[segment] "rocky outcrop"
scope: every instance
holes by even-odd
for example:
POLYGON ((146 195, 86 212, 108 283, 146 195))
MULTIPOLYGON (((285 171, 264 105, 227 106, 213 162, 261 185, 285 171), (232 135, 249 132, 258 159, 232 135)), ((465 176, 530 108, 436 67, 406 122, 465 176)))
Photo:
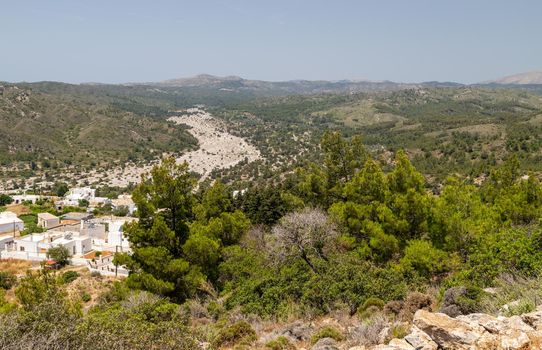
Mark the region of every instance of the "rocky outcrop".
POLYGON ((464 315, 454 318, 442 313, 433 313, 423 310, 419 310, 414 314, 413 326, 410 333, 402 339, 394 339, 386 345, 381 345, 374 348, 381 350, 403 350, 412 349, 435 350, 439 349, 466 350, 476 349, 485 350, 495 350, 499 349, 508 350, 542 349, 542 310, 520 316, 504 317, 495 317, 485 314, 476 314, 464 315))

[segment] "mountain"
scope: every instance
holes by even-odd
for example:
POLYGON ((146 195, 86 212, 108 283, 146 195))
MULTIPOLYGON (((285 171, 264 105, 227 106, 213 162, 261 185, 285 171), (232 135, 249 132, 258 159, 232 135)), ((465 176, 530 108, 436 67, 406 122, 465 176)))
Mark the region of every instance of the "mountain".
POLYGON ((272 81, 252 80, 246 79, 236 76, 232 76, 220 77, 206 74, 202 74, 193 77, 172 79, 159 82, 137 83, 126 84, 130 86, 147 85, 163 88, 175 88, 210 89, 226 92, 237 93, 241 92, 246 93, 252 93, 256 95, 274 95, 305 94, 339 92, 360 92, 394 90, 419 87, 423 84, 409 83, 400 83, 388 81, 344 80, 333 81, 317 80, 298 80, 271 82, 272 81))
POLYGON ((506 84, 521 85, 538 84, 542 84, 542 71, 532 71, 511 75, 494 80, 484 82, 484 83, 495 84, 506 84))

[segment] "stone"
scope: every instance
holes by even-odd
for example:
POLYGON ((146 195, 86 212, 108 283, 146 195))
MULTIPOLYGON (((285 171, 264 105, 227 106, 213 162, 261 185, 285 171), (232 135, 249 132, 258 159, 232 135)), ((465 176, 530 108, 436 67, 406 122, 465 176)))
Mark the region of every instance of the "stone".
POLYGON ((296 322, 286 327, 286 328, 281 331, 280 335, 288 337, 297 341, 307 341, 310 337, 313 331, 313 327, 305 323, 301 322, 296 322))
POLYGON ((472 348, 485 331, 483 327, 474 325, 457 319, 452 318, 442 313, 433 313, 423 310, 419 310, 415 313, 413 322, 416 326, 427 334, 441 347, 447 349, 467 349, 472 348))
POLYGON ((510 350, 531 349, 531 341, 529 337, 525 333, 520 330, 514 329, 509 329, 504 332, 500 337, 500 345, 502 349, 510 350))
POLYGON ((535 330, 529 325, 523 321, 522 317, 518 316, 513 316, 509 318, 508 318, 506 322, 507 327, 511 329, 518 330, 524 332, 530 332, 535 330))
POLYGON ((438 346, 436 342, 435 342, 424 332, 414 325, 411 329, 411 333, 407 335, 404 339, 417 350, 437 350, 438 346))
POLYGON ((337 343, 334 339, 330 338, 322 338, 317 341, 311 348, 311 350, 339 350, 338 346, 337 348, 337 343))
POLYGON ((542 330, 542 310, 538 310, 536 311, 521 315, 523 322, 538 330, 542 330))
POLYGON ((407 350, 416 350, 415 348, 404 339, 400 339, 394 338, 387 344, 390 346, 392 346, 396 348, 396 349, 407 350))
POLYGON ((466 322, 472 325, 477 325, 481 326, 490 333, 497 334, 503 331, 507 326, 504 321, 490 315, 485 314, 481 313, 473 313, 475 314, 463 315, 456 317, 456 319, 466 322))

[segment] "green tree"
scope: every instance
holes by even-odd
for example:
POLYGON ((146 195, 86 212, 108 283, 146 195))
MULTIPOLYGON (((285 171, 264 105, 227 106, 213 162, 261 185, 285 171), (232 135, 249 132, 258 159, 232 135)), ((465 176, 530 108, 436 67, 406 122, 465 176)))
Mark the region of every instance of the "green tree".
POLYGON ((115 263, 127 266, 131 272, 127 280, 128 285, 133 288, 148 290, 155 293, 169 296, 177 300, 182 300, 194 293, 205 277, 198 266, 192 265, 185 259, 182 247, 188 238, 189 230, 188 222, 192 216, 193 197, 192 192, 194 180, 189 172, 187 163, 177 165, 174 158, 165 158, 163 162, 152 169, 149 176, 143 176, 142 181, 135 189, 133 193, 133 199, 138 208, 137 213, 139 220, 125 226, 125 232, 131 244, 132 254, 118 254, 115 258, 115 263))
POLYGON ((52 247, 48 249, 46 254, 48 258, 53 260, 57 262, 59 265, 63 266, 69 263, 69 261, 71 257, 71 255, 67 247, 61 246, 55 246, 57 247, 52 247))
POLYGON ((13 202, 13 198, 8 195, 4 194, 0 194, 0 206, 4 206, 12 203, 13 202))

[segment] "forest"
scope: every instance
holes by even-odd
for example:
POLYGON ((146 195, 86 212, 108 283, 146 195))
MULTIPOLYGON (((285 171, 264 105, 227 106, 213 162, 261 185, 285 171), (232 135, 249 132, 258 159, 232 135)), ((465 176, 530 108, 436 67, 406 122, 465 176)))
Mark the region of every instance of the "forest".
MULTIPOLYGON (((389 161, 374 156, 360 136, 346 137, 339 132, 325 132, 320 141, 321 159, 298 167, 279 181, 255 182, 236 195, 229 185, 219 180, 199 188, 187 164, 176 164, 173 158, 165 158, 132 190, 139 220, 124 227, 134 252, 115 255, 115 263, 128 267, 131 272, 126 279, 109 283, 101 294, 92 298, 84 289, 74 294, 69 287, 72 280, 66 272, 34 271, 19 279, 7 272, 0 273, 0 348, 5 349, 149 349, 244 348, 292 349, 291 340, 279 337, 260 344, 254 324, 315 319, 340 312, 360 320, 368 342, 375 337, 375 324, 384 318, 393 322, 394 337, 405 333, 401 321, 409 321, 416 309, 438 305, 443 312, 456 315, 477 312, 494 312, 507 303, 506 315, 516 315, 534 310, 542 299, 540 276, 542 265, 542 188, 537 175, 522 168, 520 155, 513 151, 487 170, 484 182, 477 183, 469 177, 450 174, 439 187, 431 186, 403 149, 397 150, 389 161)), ((340 340, 345 334, 329 326, 313 333, 311 342, 325 336, 340 340)))

